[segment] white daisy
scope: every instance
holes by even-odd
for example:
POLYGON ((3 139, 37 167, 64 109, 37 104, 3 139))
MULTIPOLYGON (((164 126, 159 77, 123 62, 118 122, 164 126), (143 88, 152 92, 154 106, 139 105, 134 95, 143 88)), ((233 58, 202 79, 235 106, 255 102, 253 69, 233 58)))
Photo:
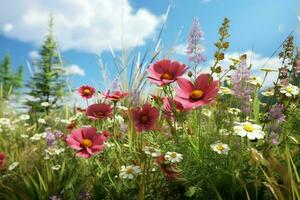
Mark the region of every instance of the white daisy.
POLYGON ((286 86, 282 86, 280 89, 280 93, 285 94, 285 96, 289 97, 294 96, 299 94, 299 89, 298 87, 291 84, 290 84, 286 86))
POLYGON ((42 118, 39 118, 38 121, 38 123, 42 124, 46 124, 46 120, 42 118))
POLYGON ((6 118, 0 118, 0 124, 3 125, 10 125, 10 119, 6 118))
POLYGON ((259 139, 263 139, 265 134, 264 133, 262 130, 262 127, 260 125, 249 123, 251 122, 245 122, 241 123, 235 123, 238 124, 234 126, 234 132, 238 135, 242 137, 248 136, 248 139, 252 140, 259 139))
POLYGON ((225 154, 227 155, 229 150, 230 150, 229 146, 226 144, 220 142, 216 142, 216 143, 210 145, 211 149, 219 154, 225 154))
POLYGON ((50 105, 50 103, 48 102, 42 102, 41 105, 43 107, 49 107, 50 105))
POLYGON ((161 150, 159 149, 157 149, 153 147, 149 146, 145 146, 143 149, 143 150, 145 153, 146 154, 151 155, 153 157, 157 157, 161 155, 161 150))
POLYGON ((176 152, 167 152, 165 156, 164 156, 166 160, 172 163, 177 163, 182 161, 183 159, 183 158, 182 154, 180 154, 176 152))
POLYGON ((19 119, 25 121, 30 119, 30 116, 27 114, 23 114, 19 116, 19 119))
POLYGON ((273 96, 274 95, 274 91, 272 90, 268 90, 260 93, 263 94, 261 95, 268 97, 273 96))
POLYGON ((19 164, 19 162, 13 162, 10 166, 9 164, 8 170, 11 171, 15 169, 19 164))
POLYGON ((121 178, 126 179, 133 179, 134 176, 141 174, 141 170, 140 166, 128 165, 130 166, 123 166, 121 167, 121 171, 119 175, 121 178))
POLYGON ((232 90, 230 88, 226 87, 220 87, 220 89, 218 93, 221 94, 233 94, 232 90))
POLYGON ((251 84, 259 87, 262 86, 262 81, 259 77, 255 76, 250 77, 250 80, 248 82, 251 84))

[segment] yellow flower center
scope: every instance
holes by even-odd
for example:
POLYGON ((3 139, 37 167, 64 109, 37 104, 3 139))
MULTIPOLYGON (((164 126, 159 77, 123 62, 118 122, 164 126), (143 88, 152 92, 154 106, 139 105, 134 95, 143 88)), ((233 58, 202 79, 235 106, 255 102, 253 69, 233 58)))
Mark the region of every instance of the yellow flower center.
POLYGON ((243 125, 245 126, 243 127, 245 131, 250 132, 254 131, 254 127, 250 124, 245 124, 247 125, 243 125))
POLYGON ((127 167, 126 169, 126 173, 129 174, 133 174, 134 170, 132 167, 127 167))
POLYGON ((83 94, 87 95, 91 93, 90 89, 84 89, 83 92, 83 94))
POLYGON ((148 116, 144 115, 140 118, 140 120, 142 123, 146 123, 148 120, 148 116))
POLYGON ((216 148, 218 151, 222 151, 226 148, 222 147, 224 146, 220 144, 216 146, 216 148))
POLYGON ((286 90, 287 92, 292 93, 293 92, 293 88, 289 86, 286 88, 286 90))
POLYGON ((103 117, 104 114, 101 112, 96 112, 93 114, 97 117, 103 117))
POLYGON ((164 73, 161 75, 161 79, 172 80, 174 76, 172 74, 168 73, 164 73))
POLYGON ((171 153, 170 157, 175 158, 177 157, 177 155, 174 151, 174 153, 171 153))
POLYGON ((190 94, 190 98, 194 100, 198 100, 202 98, 204 94, 205 93, 201 90, 193 90, 190 94))
POLYGON ((92 141, 89 139, 83 139, 81 143, 81 146, 85 148, 88 148, 92 146, 92 141))

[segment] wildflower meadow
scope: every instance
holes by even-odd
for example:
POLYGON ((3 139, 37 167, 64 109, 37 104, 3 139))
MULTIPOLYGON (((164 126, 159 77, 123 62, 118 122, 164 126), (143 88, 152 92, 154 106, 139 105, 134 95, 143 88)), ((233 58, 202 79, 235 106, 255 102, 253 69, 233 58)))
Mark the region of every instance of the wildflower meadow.
POLYGON ((51 15, 48 25, 48 31, 40 48, 39 55, 31 64, 34 69, 32 77, 24 79, 23 72, 26 68, 22 67, 16 70, 10 69, 10 57, 8 53, 1 61, 0 66, 0 199, 14 200, 23 199, 51 200, 74 199, 90 200, 95 199, 181 200, 188 199, 265 199, 291 200, 300 199, 300 145, 300 52, 297 46, 293 32, 287 35, 273 55, 280 60, 281 66, 269 66, 267 62, 257 70, 263 79, 253 74, 251 54, 244 54, 234 57, 228 57, 227 52, 231 45, 230 41, 231 21, 225 17, 214 30, 219 36, 213 44, 204 43, 204 30, 200 25, 200 19, 196 18, 188 24, 189 32, 185 49, 186 60, 174 59, 162 46, 160 38, 164 32, 164 23, 149 45, 149 49, 142 53, 111 52, 116 70, 112 79, 105 75, 108 69, 101 65, 106 59, 100 61, 102 75, 100 79, 109 83, 106 88, 87 83, 74 87, 67 80, 63 59, 59 50, 59 44, 55 38, 55 15, 51 15), (214 49, 213 57, 206 57, 204 50, 206 44, 214 49), (276 77, 274 82, 265 84, 269 76, 276 77), (226 57, 231 62, 225 66, 223 62, 226 57))

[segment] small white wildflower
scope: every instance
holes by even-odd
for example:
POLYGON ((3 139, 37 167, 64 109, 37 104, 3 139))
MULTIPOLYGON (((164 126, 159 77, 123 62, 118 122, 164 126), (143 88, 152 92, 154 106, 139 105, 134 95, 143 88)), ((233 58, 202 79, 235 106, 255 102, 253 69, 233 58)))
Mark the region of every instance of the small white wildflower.
POLYGON ((104 143, 107 148, 111 148, 111 147, 115 146, 115 144, 111 142, 104 142, 104 143))
POLYGON ((42 102, 41 105, 43 107, 49 107, 50 105, 50 103, 48 102, 42 102))
POLYGON ((56 122, 54 123, 56 123, 60 122, 60 118, 58 117, 56 117, 54 121, 56 122))
POLYGON ((140 166, 136 166, 130 165, 128 166, 123 166, 121 167, 121 171, 119 175, 121 178, 126 179, 133 179, 134 176, 141 174, 141 170, 140 166))
POLYGON ((10 125, 10 121, 11 123, 10 119, 6 118, 0 118, 0 125, 10 125))
POLYGON ((262 127, 260 125, 249 123, 251 122, 245 122, 241 123, 235 123, 238 124, 234 126, 234 132, 238 135, 242 137, 248 136, 248 139, 252 140, 259 139, 263 139, 265 135, 263 131, 262 132, 262 127))
POLYGON ((230 149, 228 145, 220 142, 216 142, 216 143, 210 145, 211 149, 219 154, 223 154, 227 155, 230 149))
POLYGON ((9 164, 8 170, 11 171, 15 169, 19 164, 19 162, 13 162, 10 166, 9 164))
POLYGON ((230 88, 226 87, 220 87, 220 89, 218 93, 221 94, 233 94, 232 90, 230 88))
POLYGON ((69 120, 65 119, 61 119, 60 122, 66 124, 70 124, 72 122, 69 120))
POLYGON ((26 134, 21 134, 20 137, 23 138, 27 138, 30 137, 26 134))
POLYGON ((237 115, 242 111, 240 109, 236 108, 228 108, 228 112, 233 115, 237 115))
POLYGON ((298 87, 291 84, 289 84, 289 85, 281 87, 280 89, 280 93, 285 94, 285 96, 289 97, 298 95, 299 93, 299 89, 298 87))
POLYGON ((46 149, 45 148, 45 153, 48 155, 52 156, 55 155, 59 155, 66 150, 63 149, 65 148, 58 148, 54 146, 55 147, 50 147, 46 149))
POLYGON ((208 109, 207 108, 203 108, 202 110, 202 114, 208 117, 211 117, 212 112, 208 109))
POLYGON ((30 140, 35 141, 41 140, 41 139, 45 137, 46 136, 42 133, 38 133, 34 134, 31 138, 30 136, 30 140))
POLYGON ((120 105, 116 107, 118 108, 118 109, 126 111, 128 110, 128 108, 124 106, 120 105))
POLYGON ((53 168, 51 169, 56 171, 60 169, 61 167, 61 165, 56 165, 52 167, 53 168))
POLYGON ((151 155, 153 157, 157 157, 161 155, 161 150, 159 149, 157 149, 153 147, 149 146, 145 146, 143 149, 143 150, 145 153, 146 154, 151 155))
POLYGON ((31 117, 27 114, 23 114, 19 116, 19 119, 23 121, 29 120, 30 118, 31 117))
POLYGON ((250 77, 250 80, 248 81, 249 83, 258 87, 262 86, 262 81, 259 77, 255 76, 250 77))
POLYGON ((38 121, 38 123, 42 124, 46 124, 46 120, 42 118, 39 118, 38 121))
POLYGON ((268 90, 260 93, 263 94, 261 95, 268 97, 273 96, 274 95, 274 91, 272 90, 268 90))
POLYGON ((166 160, 172 163, 177 163, 182 161, 183 159, 183 158, 182 154, 180 154, 176 152, 167 152, 165 156, 164 156, 166 160))
POLYGON ((230 135, 230 131, 226 129, 220 129, 219 132, 220 134, 228 136, 226 135, 230 135))

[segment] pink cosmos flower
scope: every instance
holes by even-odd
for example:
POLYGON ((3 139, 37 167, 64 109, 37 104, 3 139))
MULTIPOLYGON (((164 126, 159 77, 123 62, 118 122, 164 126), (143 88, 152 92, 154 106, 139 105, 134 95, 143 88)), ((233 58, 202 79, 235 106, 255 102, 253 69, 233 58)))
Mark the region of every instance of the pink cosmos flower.
POLYGON ((88 118, 93 120, 104 119, 110 117, 112 113, 112 108, 109 104, 102 103, 98 104, 93 104, 87 107, 86 114, 88 118))
POLYGON ((175 110, 178 113, 185 112, 189 110, 189 108, 185 108, 181 102, 174 99, 169 98, 165 97, 163 100, 164 104, 164 112, 168 117, 172 117, 173 119, 174 115, 175 110))
POLYGON ((110 92, 110 90, 107 91, 102 94, 104 95, 106 99, 113 101, 118 101, 127 96, 128 96, 128 93, 119 91, 120 90, 113 91, 115 92, 110 92))
POLYGON ((88 99, 90 98, 95 94, 96 90, 95 88, 90 86, 84 85, 80 87, 77 90, 77 91, 81 97, 86 98, 84 99, 88 99))
POLYGON ((149 104, 144 104, 142 108, 137 108, 132 110, 132 114, 134 123, 137 130, 137 131, 141 132, 145 130, 146 131, 155 129, 155 125, 159 116, 159 110, 158 112, 157 108, 153 107, 149 104))
POLYGON ((177 78, 183 75, 187 68, 186 65, 182 64, 181 63, 176 61, 172 61, 168 59, 163 59, 165 60, 161 60, 151 65, 148 69, 148 73, 150 74, 148 77, 149 81, 156 84, 160 86, 163 86, 173 82, 176 81, 177 78))
POLYGON ((179 88, 175 89, 177 94, 176 100, 180 102, 187 108, 193 108, 201 106, 208 104, 212 101, 213 101, 218 92, 219 88, 218 87, 218 81, 213 81, 211 75, 207 74, 200 74, 196 79, 194 84, 190 81, 184 78, 179 78, 177 81, 179 88))
POLYGON ((68 135, 66 140, 68 144, 69 147, 76 150, 77 151, 76 156, 86 158, 88 158, 104 150, 105 146, 104 142, 106 141, 106 137, 102 134, 97 134, 97 132, 96 128, 88 127, 85 127, 77 129, 70 134, 68 135))
POLYGON ((0 169, 3 169, 5 165, 6 158, 6 154, 1 152, 0 153, 0 169))

